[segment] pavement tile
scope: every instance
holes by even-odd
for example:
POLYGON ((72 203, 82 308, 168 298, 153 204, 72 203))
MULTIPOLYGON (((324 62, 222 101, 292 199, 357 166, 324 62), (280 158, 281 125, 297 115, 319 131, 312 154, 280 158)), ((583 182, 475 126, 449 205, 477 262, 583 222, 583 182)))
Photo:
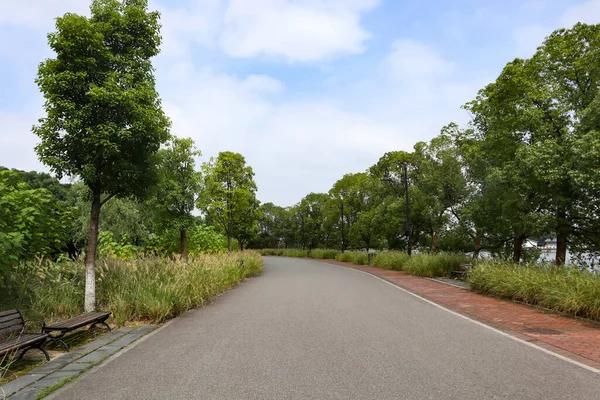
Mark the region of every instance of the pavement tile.
MULTIPOLYGON (((11 381, 1 386, 5 396, 9 396, 14 393, 20 390, 38 380, 44 378, 44 375, 28 374, 11 381)), ((2 393, 0 390, 0 397, 2 393)))
POLYGON ((89 343, 74 350, 75 351, 82 354, 87 354, 119 338, 132 331, 134 328, 123 328, 113 331, 89 343))
POLYGON ((34 383, 31 387, 41 389, 53 386, 75 375, 79 374, 79 371, 57 371, 34 383))
POLYGON ((39 389, 35 388, 27 388, 10 397, 10 400, 36 400, 39 389))
POLYGON ((68 372, 73 371, 82 372, 87 369, 90 368, 90 363, 89 363, 74 362, 69 364, 57 371, 58 372, 68 372))

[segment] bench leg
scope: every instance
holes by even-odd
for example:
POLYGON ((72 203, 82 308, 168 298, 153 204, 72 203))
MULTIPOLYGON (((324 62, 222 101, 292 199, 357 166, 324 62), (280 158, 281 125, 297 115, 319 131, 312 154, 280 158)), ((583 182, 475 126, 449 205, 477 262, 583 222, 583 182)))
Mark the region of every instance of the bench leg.
POLYGON ((108 330, 110 332, 112 331, 109 325, 104 321, 98 321, 100 322, 96 322, 90 326, 89 330, 91 330, 97 325, 101 324, 105 326, 108 330))
POLYGON ((65 343, 62 339, 58 338, 52 338, 49 340, 53 341, 57 341, 62 344, 66 351, 69 352, 70 350, 70 348, 67 343, 65 343))
POLYGON ((21 353, 18 359, 19 360, 21 360, 25 354, 26 353, 30 350, 33 349, 37 349, 41 351, 44 355, 47 361, 50 361, 50 357, 47 351, 45 350, 44 345, 43 343, 42 345, 32 346, 27 348, 23 351, 21 353))

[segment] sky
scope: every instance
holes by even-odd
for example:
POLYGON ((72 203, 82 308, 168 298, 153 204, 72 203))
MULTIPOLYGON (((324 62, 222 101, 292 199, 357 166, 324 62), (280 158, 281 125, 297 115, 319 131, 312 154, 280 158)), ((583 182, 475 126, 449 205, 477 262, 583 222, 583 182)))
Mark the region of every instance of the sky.
MULTIPOLYGON (((505 64, 517 57, 528 58, 554 29, 571 26, 578 22, 600 23, 600 0, 182 0, 150 0, 150 8, 161 11, 163 44, 161 54, 154 59, 158 91, 175 135, 193 138, 202 155, 199 162, 205 162, 222 150, 242 153, 254 170, 259 200, 286 206, 293 205, 309 192, 326 192, 346 173, 363 172, 387 151, 411 151, 415 143, 432 139, 451 121, 464 126, 470 117, 460 106, 475 98, 477 91, 496 79, 505 64)), ((89 14, 88 0, 0 0, 0 165, 23 170, 49 171, 37 158, 34 148, 38 140, 30 129, 43 115, 43 99, 34 81, 39 63, 52 55, 45 35, 54 29, 54 19, 67 12, 89 14)))

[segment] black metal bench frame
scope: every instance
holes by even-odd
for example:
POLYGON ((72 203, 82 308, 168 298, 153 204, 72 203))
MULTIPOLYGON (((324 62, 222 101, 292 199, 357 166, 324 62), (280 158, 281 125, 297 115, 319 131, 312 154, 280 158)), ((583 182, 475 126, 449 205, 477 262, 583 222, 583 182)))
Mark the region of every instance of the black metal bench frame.
POLYGON ((51 325, 43 327, 43 332, 49 334, 48 339, 51 341, 57 341, 63 345, 66 351, 70 351, 69 346, 62 339, 66 334, 79 328, 90 325, 89 331, 97 325, 104 325, 109 331, 112 331, 110 327, 105 321, 110 317, 111 312, 93 312, 91 313, 83 314, 74 318, 51 325), (83 317, 90 316, 87 318, 83 317), (58 334, 54 333, 58 332, 58 334))
POLYGON ((473 266, 472 264, 460 264, 458 270, 453 271, 449 272, 451 277, 456 277, 464 280, 468 274, 468 273, 473 266))
POLYGON ((47 361, 50 361, 50 356, 44 347, 47 342, 49 335, 43 332, 45 325, 45 320, 25 320, 19 308, 0 312, 0 336, 7 336, 0 338, 0 344, 7 343, 9 339, 16 337, 20 338, 23 335, 33 335, 35 336, 21 343, 18 342, 4 349, 0 350, 0 355, 6 355, 13 351, 22 351, 18 359, 22 359, 25 353, 32 349, 38 349, 43 353, 47 361), (42 331, 38 333, 25 331, 28 322, 40 322, 42 327, 42 331), (14 332, 19 332, 15 335, 13 335, 14 332))

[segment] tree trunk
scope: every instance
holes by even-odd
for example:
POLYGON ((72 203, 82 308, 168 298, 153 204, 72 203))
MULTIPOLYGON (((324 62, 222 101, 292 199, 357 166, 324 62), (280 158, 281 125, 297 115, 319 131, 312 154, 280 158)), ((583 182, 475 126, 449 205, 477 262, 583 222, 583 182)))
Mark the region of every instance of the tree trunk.
POLYGON ((522 248, 525 237, 522 233, 516 232, 514 238, 514 244, 513 261, 519 263, 521 259, 522 252, 522 248))
POLYGON ((231 237, 228 231, 228 251, 231 252, 232 250, 231 237))
POLYGON ((481 238, 479 237, 475 237, 474 240, 474 252, 473 257, 474 259, 478 259, 481 247, 481 238))
POLYGON ((100 193, 94 193, 91 208, 89 234, 86 255, 86 270, 85 293, 85 311, 90 312, 95 310, 95 264, 98 239, 98 233, 100 210, 101 208, 100 193))
POLYGON ((186 229, 182 228, 180 231, 180 253, 181 257, 183 260, 187 260, 187 234, 186 229))
POLYGON ((239 250, 242 251, 243 251, 244 247, 243 243, 240 239, 239 244, 239 250))
POLYGON ((432 236, 432 240, 431 251, 433 252, 436 250, 438 237, 439 236, 440 228, 441 227, 437 226, 435 231, 432 236))
POLYGON ((567 242, 569 231, 568 226, 560 226, 557 230, 557 240, 556 257, 555 262, 560 265, 564 265, 566 261, 567 246, 567 242))

